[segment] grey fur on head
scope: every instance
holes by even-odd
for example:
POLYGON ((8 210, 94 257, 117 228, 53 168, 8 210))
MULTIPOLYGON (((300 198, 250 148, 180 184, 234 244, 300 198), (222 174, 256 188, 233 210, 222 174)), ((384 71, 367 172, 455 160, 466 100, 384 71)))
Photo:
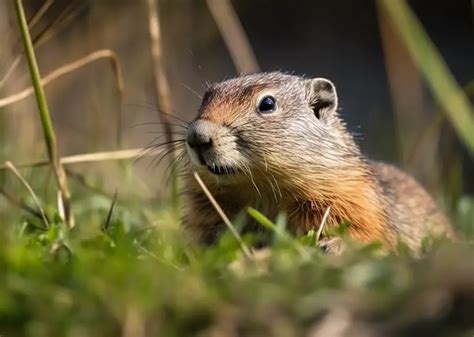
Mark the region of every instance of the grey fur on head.
MULTIPOLYGON (((261 173, 285 175, 281 179, 289 180, 291 185, 304 182, 306 175, 311 174, 325 178, 330 169, 349 170, 355 166, 360 168, 360 152, 337 112, 338 100, 335 85, 330 81, 323 78, 307 79, 303 77, 276 72, 270 72, 242 76, 211 85, 205 95, 197 115, 188 132, 188 139, 207 139, 211 145, 201 144, 196 147, 188 142, 188 151, 195 166, 206 168, 211 171, 245 171, 251 174, 261 173), (268 95, 275 99, 276 109, 270 113, 263 114, 258 111, 259 102, 268 95), (196 135, 204 130, 210 134, 196 135), (305 167, 306 171, 302 172, 300 167, 305 167)), ((223 176, 223 180, 231 180, 223 176)))

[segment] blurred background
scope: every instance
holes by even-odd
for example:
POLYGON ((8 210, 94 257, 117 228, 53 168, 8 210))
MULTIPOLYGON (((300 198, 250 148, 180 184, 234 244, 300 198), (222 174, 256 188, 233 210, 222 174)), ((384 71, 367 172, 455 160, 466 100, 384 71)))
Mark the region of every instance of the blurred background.
MULTIPOLYGON (((262 72, 280 70, 310 77, 327 77, 336 84, 341 102, 341 112, 365 153, 372 158, 393 162, 413 174, 444 206, 452 216, 464 211, 474 192, 473 161, 449 124, 389 18, 376 1, 239 0, 231 2, 262 72)), ((108 49, 114 52, 123 75, 124 86, 122 96, 117 85, 116 75, 109 59, 101 58, 50 82, 45 89, 56 132, 60 156, 143 147, 151 142, 161 127, 152 123, 159 120, 153 73, 153 61, 150 49, 149 10, 146 1, 128 0, 55 0, 50 3, 44 13, 30 28, 33 38, 37 40, 36 51, 41 72, 44 76, 97 50, 108 49)), ((163 109, 187 120, 193 119, 207 82, 219 81, 239 74, 215 18, 204 0, 159 0, 159 9, 163 60, 170 87, 170 106, 163 109)), ((410 4, 460 86, 469 94, 474 94, 472 83, 474 77, 473 10, 470 0, 443 1, 411 0, 410 4)), ((157 168, 146 159, 125 166, 117 161, 71 165, 68 173, 74 177, 71 184, 94 186, 106 194, 112 194, 117 187, 121 195, 154 202, 163 197, 162 168, 157 168)), ((33 94, 13 104, 0 105, 0 162, 10 160, 17 164, 33 162, 47 157, 33 94)), ((0 33, 2 37, 0 53, 0 100, 26 89, 31 84, 12 1, 0 1, 0 33)), ((25 169, 25 177, 48 198, 54 200, 53 178, 47 168, 25 169)), ((26 15, 31 20, 47 1, 25 0, 26 15)), ((4 190, 13 190, 17 183, 2 174, 0 183, 4 190)), ((6 216, 11 210, 10 204, 0 197, 0 215, 6 216)))

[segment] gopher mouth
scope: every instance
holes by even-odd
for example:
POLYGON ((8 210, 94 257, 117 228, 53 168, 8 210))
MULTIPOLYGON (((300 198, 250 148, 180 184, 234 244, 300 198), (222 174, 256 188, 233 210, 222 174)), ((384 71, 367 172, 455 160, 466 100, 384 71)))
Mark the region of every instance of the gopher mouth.
POLYGON ((213 164, 211 165, 207 165, 208 170, 212 173, 216 175, 231 175, 235 174, 239 172, 239 170, 231 166, 220 166, 213 164))

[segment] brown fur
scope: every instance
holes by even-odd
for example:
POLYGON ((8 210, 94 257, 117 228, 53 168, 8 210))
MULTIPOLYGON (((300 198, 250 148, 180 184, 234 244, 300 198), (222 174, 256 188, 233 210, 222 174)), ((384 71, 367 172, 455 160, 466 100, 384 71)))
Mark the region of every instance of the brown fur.
MULTIPOLYGON (((451 235, 452 231, 448 221, 437 208, 427 193, 409 176, 390 165, 369 161, 364 158, 337 112, 337 96, 333 84, 326 80, 308 80, 300 77, 278 73, 268 73, 241 77, 212 85, 206 94, 198 114, 188 133, 199 125, 212 135, 212 148, 204 154, 204 165, 185 164, 182 182, 185 205, 183 221, 185 227, 199 242, 213 242, 222 228, 221 220, 191 175, 192 170, 197 170, 220 205, 231 219, 235 217, 247 206, 254 206, 272 219, 282 210, 288 214, 289 228, 295 232, 306 232, 311 229, 317 229, 327 208, 331 209, 327 223, 328 227, 337 226, 346 220, 349 224, 348 233, 353 239, 364 242, 380 241, 388 248, 393 248, 400 239, 415 250, 427 234, 451 235), (274 114, 262 115, 255 111, 261 94, 270 94, 276 98, 278 109, 274 114), (236 175, 217 176, 209 172, 205 165, 213 165, 237 168, 241 171, 236 175)), ((250 223, 248 230, 259 230, 259 225, 250 223)))

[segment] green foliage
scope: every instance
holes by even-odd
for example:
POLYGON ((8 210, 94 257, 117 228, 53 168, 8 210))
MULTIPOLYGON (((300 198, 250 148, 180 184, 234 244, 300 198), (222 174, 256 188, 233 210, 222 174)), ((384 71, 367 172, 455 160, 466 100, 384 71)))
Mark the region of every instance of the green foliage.
MULTIPOLYGON (((433 336, 442 328, 443 335, 461 336, 469 331, 468 315, 474 308, 474 267, 471 259, 474 249, 466 244, 435 243, 422 257, 414 258, 408 253, 384 254, 374 246, 354 247, 350 245, 342 256, 325 255, 317 249, 311 234, 303 238, 294 238, 281 227, 277 239, 269 248, 255 251, 252 260, 245 259, 238 243, 230 233, 225 233, 216 246, 204 248, 190 244, 181 230, 170 205, 151 215, 155 219, 170 219, 153 225, 142 210, 116 202, 108 229, 100 229, 110 210, 110 200, 97 197, 92 200, 79 200, 77 215, 79 227, 71 231, 56 219, 47 231, 37 229, 26 217, 15 225, 3 227, 0 251, 0 327, 1 335, 48 336, 110 336, 142 333, 151 336, 232 336, 238 333, 249 336, 301 336, 330 324, 332 318, 339 317, 338 324, 346 324, 349 335, 363 329, 377 334, 381 331, 400 336, 415 333, 433 336), (432 303, 441 291, 443 298, 432 303), (457 301, 464 301, 460 307, 457 301)), ((249 213, 265 222, 273 231, 278 226, 251 208, 249 213)))

